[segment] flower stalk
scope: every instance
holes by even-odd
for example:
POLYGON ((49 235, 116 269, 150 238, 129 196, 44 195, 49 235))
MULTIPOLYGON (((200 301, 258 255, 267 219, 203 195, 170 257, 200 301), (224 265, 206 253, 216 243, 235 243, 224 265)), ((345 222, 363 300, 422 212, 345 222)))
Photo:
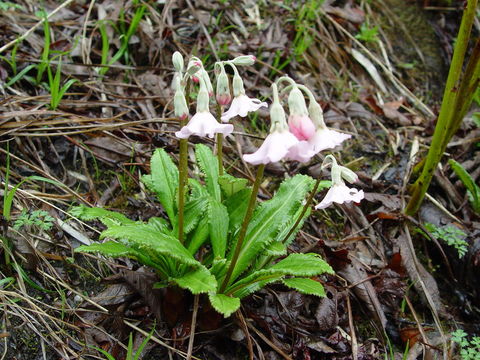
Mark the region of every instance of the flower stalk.
MULTIPOLYGON (((219 173, 220 177, 224 173, 223 168, 223 134, 221 133, 217 133, 216 136, 216 154, 218 163, 219 173)), ((221 105, 217 105, 217 118, 220 123, 220 119, 223 112, 223 106, 221 105)))
POLYGON ((470 37, 472 26, 476 15, 476 11, 478 0, 468 0, 463 15, 453 56, 445 88, 442 104, 430 147, 421 173, 419 177, 411 188, 411 197, 405 209, 406 215, 414 215, 419 209, 436 169, 451 138, 461 122, 467 110, 471 103, 476 87, 466 86, 463 84, 470 83, 472 79, 478 83, 478 78, 480 74, 479 57, 472 57, 467 67, 467 70, 462 79, 462 68, 470 37))
POLYGON ((254 208, 256 204, 256 200, 261 182, 263 178, 265 164, 260 164, 257 170, 256 176, 249 201, 249 202, 236 244, 233 256, 228 269, 225 277, 219 290, 219 293, 223 293, 230 282, 231 276, 238 260, 240 252, 242 248, 248 226, 252 217, 254 208))
MULTIPOLYGON (((184 242, 184 218, 185 196, 185 188, 188 176, 188 139, 180 139, 179 142, 180 149, 179 158, 179 177, 178 200, 178 238, 181 244, 185 243, 184 242)), ((187 122, 186 119, 181 121, 181 127, 185 126, 187 122)))

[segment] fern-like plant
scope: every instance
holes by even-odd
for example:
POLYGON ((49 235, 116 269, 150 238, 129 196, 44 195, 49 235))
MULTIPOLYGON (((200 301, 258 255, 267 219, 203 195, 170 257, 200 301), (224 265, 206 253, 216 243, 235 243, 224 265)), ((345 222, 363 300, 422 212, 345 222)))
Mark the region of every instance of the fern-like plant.
POLYGON ((302 175, 297 175, 284 181, 271 199, 256 206, 252 219, 247 228, 238 256, 231 270, 231 263, 252 190, 245 179, 232 176, 219 169, 219 163, 207 146, 198 143, 195 153, 200 176, 189 180, 186 193, 183 224, 184 244, 178 240, 178 198, 179 176, 178 168, 167 153, 161 149, 156 150, 151 160, 151 173, 143 176, 142 180, 151 191, 155 193, 168 218, 152 217, 145 222, 131 220, 121 214, 99 208, 75 207, 71 214, 83 220, 99 219, 107 228, 100 236, 100 242, 76 248, 76 252, 94 252, 110 257, 128 257, 155 270, 159 278, 157 287, 176 285, 195 294, 206 293, 213 307, 225 316, 229 316, 239 308, 241 299, 273 282, 280 282, 302 293, 320 296, 326 295, 322 284, 312 278, 326 273, 332 274, 333 270, 319 255, 295 253, 287 256, 287 246, 299 229, 302 221, 294 222, 301 216, 304 220, 309 212, 302 211, 304 201, 314 184, 313 178, 302 175), (202 256, 197 255, 202 247, 202 256), (228 269, 232 273, 226 276, 228 269))

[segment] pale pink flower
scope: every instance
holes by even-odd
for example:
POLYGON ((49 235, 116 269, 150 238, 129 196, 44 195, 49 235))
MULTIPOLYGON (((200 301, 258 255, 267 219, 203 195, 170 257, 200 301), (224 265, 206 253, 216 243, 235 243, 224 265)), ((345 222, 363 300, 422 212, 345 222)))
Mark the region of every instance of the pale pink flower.
POLYGON ((242 117, 246 117, 249 112, 257 111, 261 107, 268 107, 267 102, 262 102, 258 99, 254 98, 250 98, 244 94, 234 97, 230 107, 226 112, 222 114, 221 118, 222 122, 228 122, 232 118, 238 115, 242 117))
POLYGON ((291 114, 288 118, 288 125, 291 132, 296 136, 298 140, 309 140, 315 133, 315 126, 310 118, 306 115, 291 114))
POLYGON ((337 131, 326 128, 318 128, 315 134, 309 141, 312 147, 312 150, 316 153, 328 149, 332 149, 339 145, 347 139, 351 138, 351 135, 342 133, 337 131))
POLYGON ((291 160, 295 160, 301 162, 308 162, 316 153, 313 151, 312 146, 309 142, 304 140, 305 141, 299 141, 297 144, 290 148, 287 154, 287 158, 291 160))
POLYGON ((359 190, 355 188, 351 188, 347 187, 344 183, 335 184, 330 188, 325 197, 314 209, 323 209, 329 206, 334 202, 340 204, 352 202, 352 201, 358 203, 364 198, 364 194, 363 190, 359 190))
POLYGON ((351 137, 351 135, 342 133, 326 128, 318 128, 315 133, 310 139, 301 141, 289 150, 287 157, 292 160, 295 160, 301 162, 307 162, 315 155, 321 151, 328 149, 332 149, 341 144, 342 142, 351 137))
POLYGON ((233 131, 233 125, 229 124, 220 124, 211 113, 207 111, 197 112, 190 120, 186 126, 182 127, 182 129, 174 134, 181 139, 185 139, 192 135, 203 136, 208 135, 211 139, 217 133, 221 133, 225 136, 229 134, 233 131))
POLYGON ((268 135, 261 146, 255 153, 243 155, 244 160, 254 165, 265 164, 279 161, 285 157, 291 147, 298 143, 297 138, 287 130, 281 131, 274 131, 268 135))

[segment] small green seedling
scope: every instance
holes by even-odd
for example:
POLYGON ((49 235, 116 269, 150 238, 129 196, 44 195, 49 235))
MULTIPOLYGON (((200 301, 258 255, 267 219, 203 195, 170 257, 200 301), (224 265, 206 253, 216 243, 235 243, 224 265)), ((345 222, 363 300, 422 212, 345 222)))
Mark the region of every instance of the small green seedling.
POLYGON ((29 213, 25 210, 23 210, 17 219, 14 224, 14 229, 19 230, 23 227, 30 226, 36 226, 41 229, 47 231, 51 229, 55 220, 52 216, 50 216, 47 211, 41 210, 36 210, 29 213))
POLYGON ((355 38, 361 41, 368 42, 374 42, 378 41, 378 26, 370 27, 365 23, 362 23, 359 33, 355 35, 355 38))
POLYGON ((459 345, 460 349, 460 355, 462 360, 480 360, 480 337, 472 337, 470 341, 468 338, 468 334, 462 329, 457 329, 452 335, 451 340, 459 345))
POLYGON ((459 258, 462 258, 468 251, 468 247, 469 245, 467 241, 465 241, 467 234, 460 229, 452 225, 449 225, 441 227, 436 226, 430 223, 426 223, 425 228, 429 231, 431 235, 437 239, 443 240, 447 245, 452 246, 457 250, 459 258))
POLYGON ((41 11, 36 14, 43 19, 44 41, 44 45, 42 53, 40 59, 41 62, 36 66, 37 70, 36 83, 38 84, 42 83, 43 75, 45 71, 49 65, 50 49, 50 45, 51 41, 50 39, 51 35, 50 30, 50 26, 48 20, 46 11, 41 11))
POLYGON ((50 102, 50 108, 54 110, 59 106, 61 100, 65 94, 68 89, 78 80, 76 79, 70 79, 61 86, 61 68, 62 66, 61 55, 57 55, 59 59, 56 70, 55 75, 53 75, 51 66, 48 66, 47 70, 48 76, 51 99, 50 102))
MULTIPOLYGON (((134 34, 138 27, 140 22, 143 17, 147 7, 146 5, 141 5, 136 8, 134 15, 128 28, 125 25, 123 10, 120 14, 120 23, 117 30, 120 32, 120 36, 121 46, 107 63, 107 58, 109 45, 109 41, 104 22, 99 27, 102 39, 102 65, 108 65, 103 67, 98 71, 100 75, 104 76, 109 69, 109 66, 113 64, 123 56, 127 62, 128 58, 128 45, 131 38, 134 34)), ((134 1, 133 4, 138 5, 139 1, 134 1)))
MULTIPOLYGON (((152 330, 149 334, 143 341, 140 345, 135 353, 133 353, 133 340, 132 333, 129 334, 129 340, 127 348, 127 354, 125 358, 125 360, 138 360, 142 354, 142 352, 153 334, 154 330, 153 328, 152 330)), ((106 360, 117 360, 111 354, 104 350, 100 348, 93 346, 91 347, 95 349, 98 351, 103 355, 104 355, 106 360)))

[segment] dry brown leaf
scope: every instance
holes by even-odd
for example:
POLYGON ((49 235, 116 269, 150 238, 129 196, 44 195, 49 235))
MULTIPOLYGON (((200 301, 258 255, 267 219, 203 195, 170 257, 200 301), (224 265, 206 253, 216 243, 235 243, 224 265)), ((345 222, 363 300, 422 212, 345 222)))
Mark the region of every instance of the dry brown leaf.
POLYGON ((357 284, 353 289, 358 298, 365 303, 366 306, 373 315, 375 320, 384 330, 386 325, 387 320, 374 288, 370 281, 366 280, 369 276, 364 268, 356 259, 352 257, 352 262, 339 271, 339 275, 343 277, 351 284, 357 284))
POLYGON ((315 317, 321 329, 324 330, 332 329, 338 325, 338 316, 337 307, 338 293, 335 288, 327 285, 325 285, 325 290, 327 294, 331 294, 331 297, 329 296, 320 299, 319 304, 315 312, 315 317))
POLYGON ((400 249, 400 253, 402 258, 402 262, 409 276, 414 283, 414 287, 420 295, 422 300, 426 305, 430 305, 425 296, 425 289, 428 289, 429 295, 436 309, 435 310, 440 314, 445 314, 444 308, 441 299, 437 283, 433 277, 418 260, 415 254, 411 253, 409 244, 405 234, 402 232, 397 238, 397 242, 400 249))
POLYGON ((123 271, 123 276, 127 283, 133 287, 143 298, 145 302, 149 305, 150 309, 155 316, 158 321, 163 321, 162 310, 162 302, 161 289, 154 289, 153 287, 154 283, 158 281, 157 277, 153 272, 148 272, 144 268, 140 268, 140 269, 136 271, 126 270, 123 271))
POLYGON ((398 110, 403 103, 403 98, 398 101, 388 102, 381 105, 381 107, 385 116, 386 117, 391 120, 396 121, 399 125, 403 126, 407 126, 412 124, 412 121, 408 118, 402 113, 398 110))

